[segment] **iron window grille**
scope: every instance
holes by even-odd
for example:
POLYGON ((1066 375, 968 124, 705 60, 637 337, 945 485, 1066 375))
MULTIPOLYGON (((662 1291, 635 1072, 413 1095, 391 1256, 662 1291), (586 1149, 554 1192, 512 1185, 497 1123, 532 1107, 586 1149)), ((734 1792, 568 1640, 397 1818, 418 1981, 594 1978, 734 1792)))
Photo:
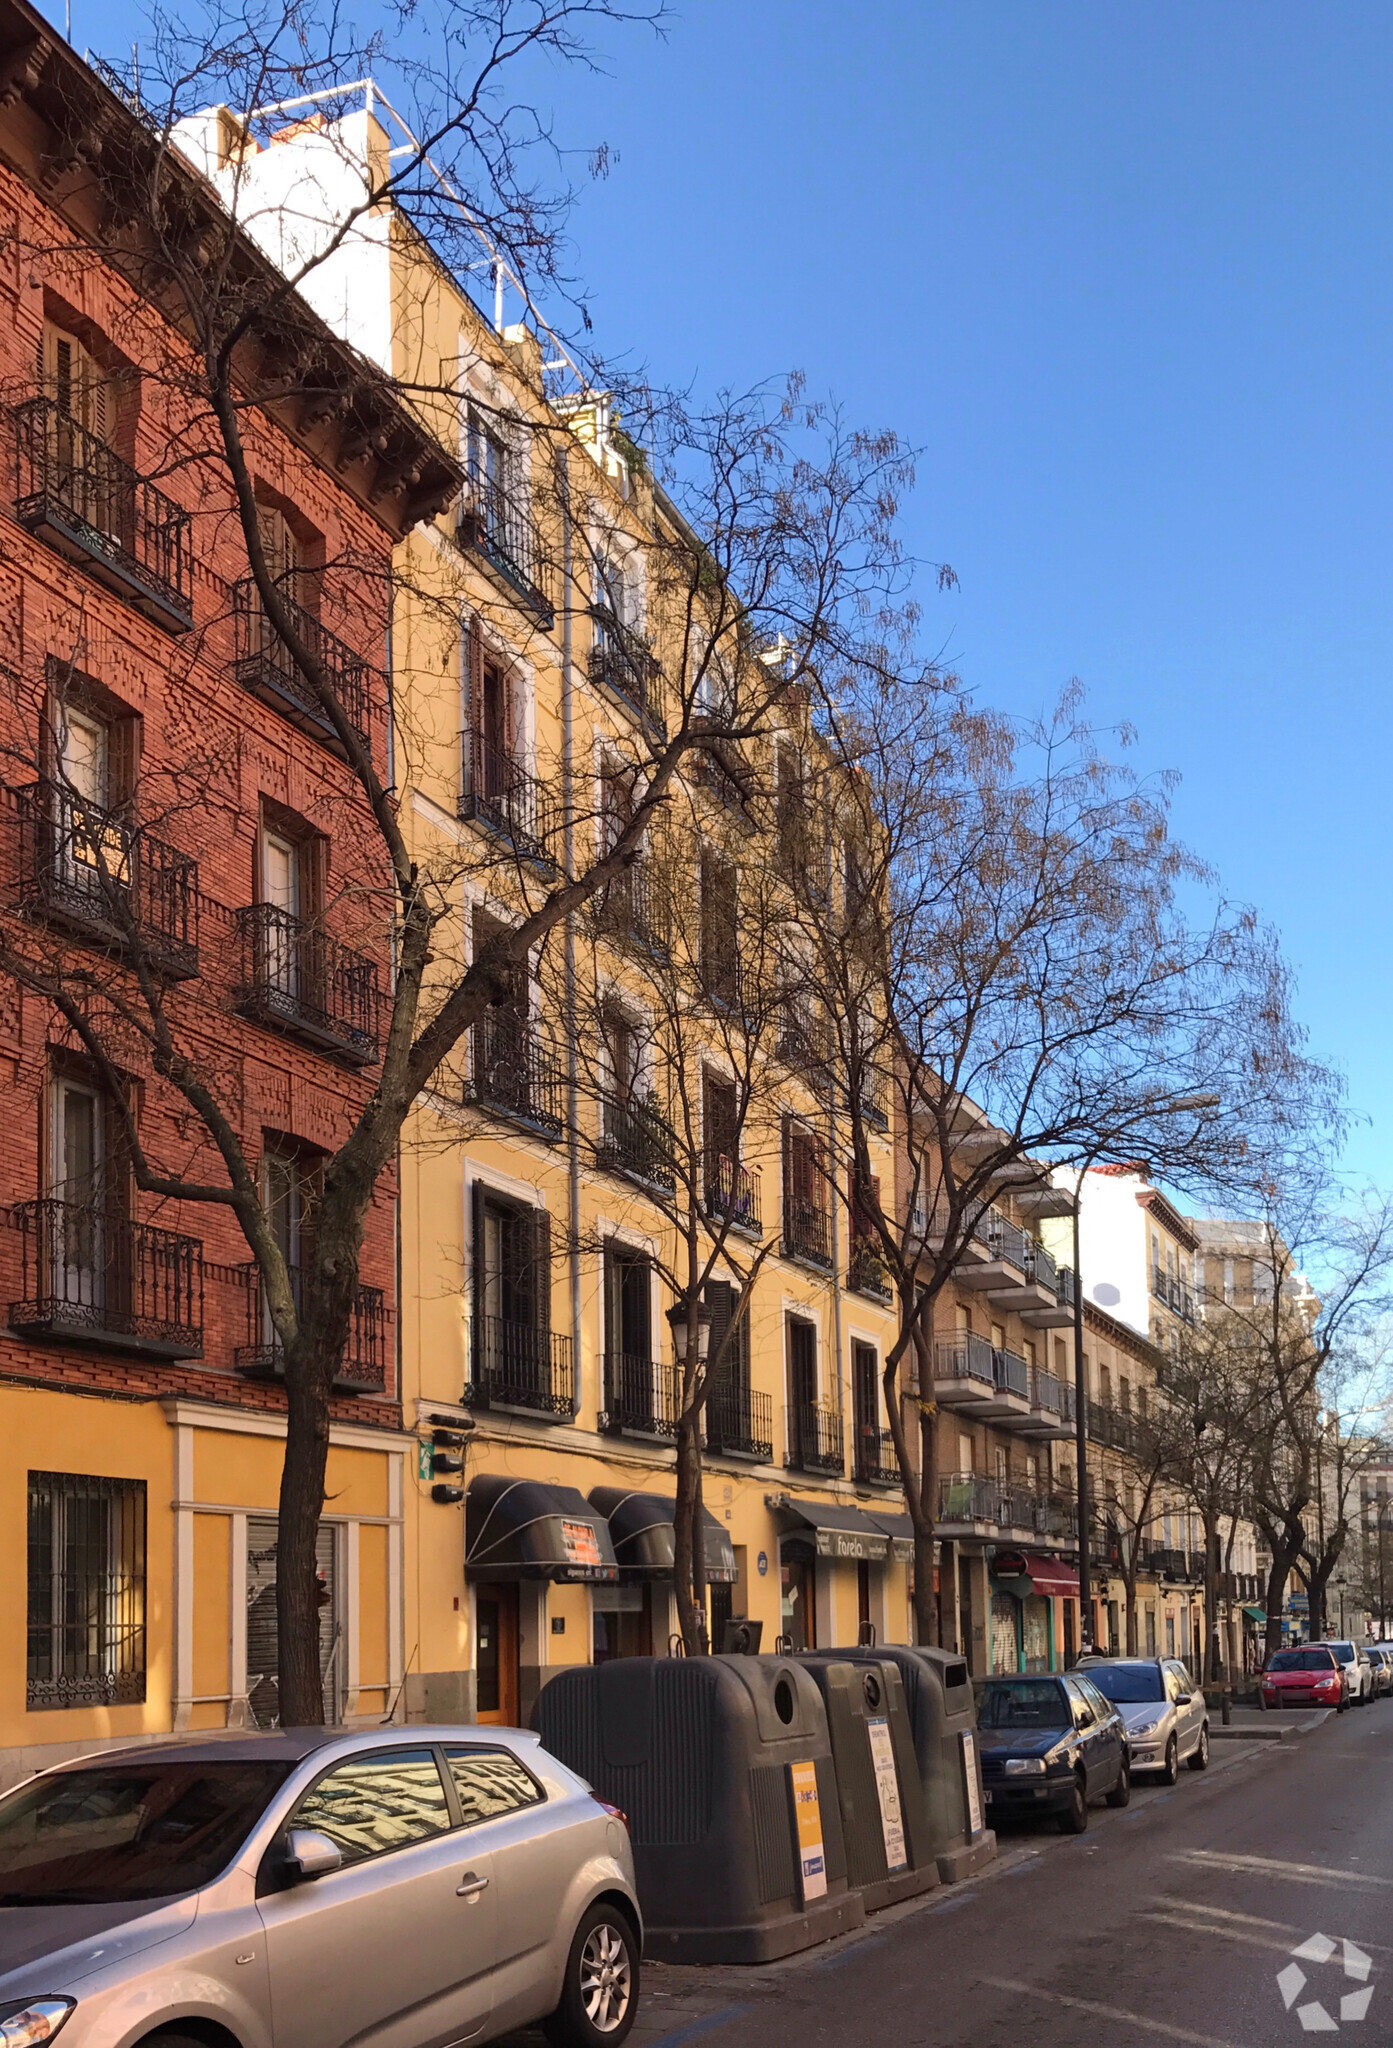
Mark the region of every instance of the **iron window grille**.
POLYGON ((31 1709, 139 1704, 146 1698, 146 1489, 145 1482, 32 1470, 28 1476, 28 1544, 26 1705, 31 1709))

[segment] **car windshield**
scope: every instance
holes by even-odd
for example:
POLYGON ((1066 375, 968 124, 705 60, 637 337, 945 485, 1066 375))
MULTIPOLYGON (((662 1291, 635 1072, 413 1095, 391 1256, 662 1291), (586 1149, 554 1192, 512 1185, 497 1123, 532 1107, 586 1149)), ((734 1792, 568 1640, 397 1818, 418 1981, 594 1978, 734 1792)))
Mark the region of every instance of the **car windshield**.
POLYGON ((118 1903, 168 1896, 201 1888, 226 1868, 292 1765, 284 1761, 208 1763, 192 1761, 115 1765, 68 1771, 35 1779, 0 1801, 0 1906, 52 1903, 118 1903))
POLYGON ((1329 1648, 1338 1662, 1343 1665, 1355 1661, 1355 1652, 1352 1644, 1346 1642, 1330 1643, 1329 1648))
POLYGON ((1275 1653, 1267 1669, 1272 1672, 1296 1672, 1329 1671, 1332 1667, 1332 1656, 1329 1650, 1288 1650, 1275 1653))
POLYGON ((1162 1701, 1165 1696, 1159 1667, 1148 1664, 1136 1666, 1121 1664, 1117 1665, 1091 1665, 1087 1667, 1087 1677, 1093 1685, 1115 1704, 1136 1704, 1162 1701))
POLYGON ((983 1688, 978 1714, 978 1727, 994 1729, 1025 1728, 1044 1729, 1067 1725, 1070 1716, 1057 1683, 1050 1680, 999 1683, 990 1683, 983 1688))

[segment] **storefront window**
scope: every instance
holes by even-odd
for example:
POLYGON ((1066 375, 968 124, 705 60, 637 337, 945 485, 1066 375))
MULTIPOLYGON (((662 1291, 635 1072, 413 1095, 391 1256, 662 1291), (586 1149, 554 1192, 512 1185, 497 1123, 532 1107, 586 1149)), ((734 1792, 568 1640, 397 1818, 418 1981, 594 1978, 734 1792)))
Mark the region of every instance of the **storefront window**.
POLYGON ((786 1555, 780 1559, 782 1634, 789 1639, 795 1652, 816 1647, 814 1612, 814 1564, 810 1558, 786 1555))

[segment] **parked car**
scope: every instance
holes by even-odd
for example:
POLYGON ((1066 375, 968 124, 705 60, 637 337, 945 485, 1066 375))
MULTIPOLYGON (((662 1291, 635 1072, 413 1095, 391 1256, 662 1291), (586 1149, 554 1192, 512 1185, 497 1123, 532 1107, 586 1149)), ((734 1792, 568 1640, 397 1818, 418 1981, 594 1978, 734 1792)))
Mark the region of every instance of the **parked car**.
POLYGON ((1393 1692, 1393 1646, 1381 1644, 1364 1645, 1372 1667, 1374 1676, 1374 1697, 1378 1698, 1393 1692))
POLYGON ((1082 1672, 1065 1675, 1002 1676, 981 1680, 978 1701, 978 1742, 985 1797, 994 1817, 1015 1813, 1054 1815, 1063 1832, 1080 1833, 1087 1827, 1088 1801, 1104 1793, 1112 1806, 1126 1806, 1130 1797, 1130 1759, 1123 1717, 1082 1672))
POLYGON ((145 2048, 189 2048, 190 2041, 233 2041, 245 2048, 338 2048, 348 2040, 482 2041, 540 2019, 559 2048, 618 2048, 637 2010, 642 1929, 625 1819, 521 1730, 448 1727, 343 1732, 311 1729, 180 1739, 78 1759, 35 1777, 0 1800, 0 2040, 27 2048, 62 2032, 65 2048, 137 2041, 145 2048))
POLYGON ((1369 1659, 1362 1647, 1347 1639, 1327 1639, 1321 1645, 1330 1649, 1343 1669, 1347 1683, 1349 1700, 1354 1704, 1368 1705, 1373 1697, 1373 1675, 1369 1659))
POLYGON ((1205 1770, 1209 1760, 1209 1721, 1203 1692, 1195 1687, 1186 1668, 1175 1659, 1090 1659, 1081 1662, 1080 1668, 1095 1687, 1120 1710, 1127 1729, 1132 1771, 1160 1771, 1166 1784, 1175 1785, 1182 1759, 1195 1771, 1205 1770))
POLYGON ((1277 1709, 1300 1705, 1334 1706, 1342 1713, 1349 1704, 1349 1687, 1346 1674, 1329 1643, 1274 1651, 1261 1676, 1261 1701, 1265 1707, 1277 1709))

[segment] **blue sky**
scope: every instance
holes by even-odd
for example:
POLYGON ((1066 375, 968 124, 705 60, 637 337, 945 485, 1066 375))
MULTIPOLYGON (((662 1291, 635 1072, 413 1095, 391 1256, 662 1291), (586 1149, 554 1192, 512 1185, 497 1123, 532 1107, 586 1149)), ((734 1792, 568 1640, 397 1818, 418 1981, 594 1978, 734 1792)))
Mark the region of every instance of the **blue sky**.
MULTIPOLYGON (((737 386, 796 366, 865 424, 894 426, 924 453, 907 527, 915 550, 955 566, 961 588, 930 603, 931 632, 980 697, 1025 714, 1079 675, 1097 720, 1135 724, 1141 764, 1180 770, 1177 829, 1282 930, 1315 1049, 1347 1072, 1352 1104, 1368 1118, 1348 1148, 1353 1171, 1387 1179, 1393 1091, 1384 1056, 1388 963, 1393 514, 1392 8, 1173 0, 1163 8, 1011 1, 682 0, 663 42, 638 29, 607 39, 609 75, 549 76, 558 132, 581 149, 603 138, 616 155, 609 178, 585 193, 573 230, 603 347, 628 347, 662 376, 737 386)), ((141 28, 131 0, 74 0, 74 41, 117 54, 141 28)))

